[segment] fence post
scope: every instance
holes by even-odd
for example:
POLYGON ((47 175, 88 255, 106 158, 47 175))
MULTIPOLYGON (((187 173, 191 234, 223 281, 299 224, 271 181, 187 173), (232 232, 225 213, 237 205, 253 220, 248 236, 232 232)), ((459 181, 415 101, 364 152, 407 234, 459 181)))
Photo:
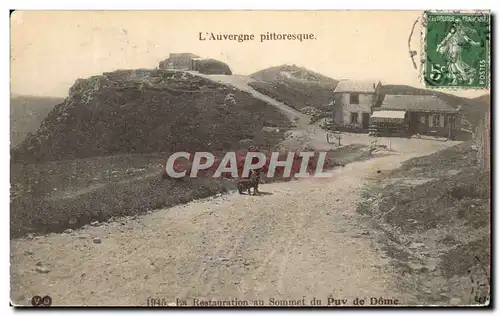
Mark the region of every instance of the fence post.
POLYGON ((483 170, 490 170, 490 150, 491 145, 490 132, 490 111, 486 112, 483 120, 479 124, 476 128, 476 131, 474 137, 474 142, 478 148, 477 153, 477 158, 479 167, 483 170))

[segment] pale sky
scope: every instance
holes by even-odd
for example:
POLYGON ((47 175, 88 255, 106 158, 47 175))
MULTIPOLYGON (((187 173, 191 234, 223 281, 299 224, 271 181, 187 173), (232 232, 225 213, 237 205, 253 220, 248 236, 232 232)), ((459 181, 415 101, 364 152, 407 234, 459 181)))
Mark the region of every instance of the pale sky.
MULTIPOLYGON (((402 84, 424 88, 409 58, 408 49, 408 39, 413 22, 423 13, 419 11, 240 11, 233 12, 197 11, 17 11, 11 17, 11 93, 45 96, 65 96, 75 80, 119 69, 154 68, 171 53, 190 52, 206 58, 214 58, 227 63, 235 74, 249 74, 268 67, 289 64, 305 67, 336 79, 379 79, 384 84, 402 84), (233 41, 199 41, 199 32, 235 34, 255 34, 256 40, 240 43, 233 41), (307 41, 269 41, 260 43, 260 34, 265 32, 315 34, 316 39, 307 41)), ((412 49, 420 52, 420 23, 417 28, 412 41, 412 49)), ((467 97, 475 97, 488 92, 484 90, 473 91, 448 92, 467 97)))

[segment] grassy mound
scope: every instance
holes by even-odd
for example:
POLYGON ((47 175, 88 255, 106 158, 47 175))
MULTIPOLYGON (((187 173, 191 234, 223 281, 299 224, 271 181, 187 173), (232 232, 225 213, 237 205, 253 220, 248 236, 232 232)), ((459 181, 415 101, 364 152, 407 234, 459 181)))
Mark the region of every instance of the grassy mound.
POLYGON ((294 108, 298 110, 307 107, 312 107, 326 110, 328 105, 331 100, 334 87, 330 83, 308 82, 297 81, 293 79, 283 79, 272 82, 261 82, 257 81, 249 84, 255 90, 294 108))
POLYGON ((197 61, 197 69, 200 73, 207 74, 215 74, 232 75, 232 71, 228 65, 220 61, 213 59, 203 59, 205 60, 201 60, 197 61))
POLYGON ((288 79, 292 78, 298 80, 302 80, 312 82, 321 82, 328 83, 336 85, 338 81, 318 73, 305 68, 294 65, 282 65, 264 69, 255 73, 251 75, 252 78, 259 81, 272 82, 277 80, 288 79))
POLYGON ((254 139, 258 142, 266 142, 261 128, 268 122, 272 122, 284 131, 290 125, 287 119, 277 110, 243 92, 234 90, 206 79, 181 72, 161 70, 129 70, 113 72, 83 80, 78 80, 70 90, 69 97, 53 109, 42 123, 39 130, 24 141, 12 151, 12 160, 38 162, 52 160, 80 158, 128 153, 142 153, 205 150, 212 148, 234 148, 242 139, 254 139), (230 106, 224 105, 224 99, 228 93, 233 93, 238 102, 230 106))
POLYGON ((332 97, 333 91, 338 81, 307 69, 293 65, 284 65, 273 67, 262 70, 251 75, 256 81, 250 83, 250 86, 259 92, 299 110, 303 108, 311 107, 323 110, 327 110, 332 97))

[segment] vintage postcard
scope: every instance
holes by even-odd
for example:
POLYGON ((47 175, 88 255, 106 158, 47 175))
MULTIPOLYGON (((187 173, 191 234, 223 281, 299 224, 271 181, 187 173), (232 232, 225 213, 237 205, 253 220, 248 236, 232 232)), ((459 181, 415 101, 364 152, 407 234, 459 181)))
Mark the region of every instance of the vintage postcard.
POLYGON ((490 306, 491 193, 490 12, 388 11, 21 11, 11 12, 11 86, 10 299, 12 306, 130 306, 174 308, 187 307, 319 307, 490 306))

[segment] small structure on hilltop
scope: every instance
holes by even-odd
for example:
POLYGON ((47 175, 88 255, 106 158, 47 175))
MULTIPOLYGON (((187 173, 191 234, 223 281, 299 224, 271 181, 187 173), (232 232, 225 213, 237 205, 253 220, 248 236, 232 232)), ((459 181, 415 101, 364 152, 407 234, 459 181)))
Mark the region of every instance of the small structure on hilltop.
POLYGON ((459 130, 460 123, 458 119, 459 111, 441 99, 434 95, 386 95, 380 107, 375 107, 373 113, 370 118, 371 128, 371 132, 375 134, 406 134, 410 135, 415 134, 424 135, 441 136, 453 139, 459 130))
POLYGON ((190 53, 171 53, 169 57, 163 61, 160 62, 158 68, 166 70, 196 71, 205 74, 218 74, 231 75, 232 72, 229 66, 223 62, 213 59, 203 59, 197 55, 190 53))
POLYGON ((202 59, 196 61, 196 69, 194 69, 200 73, 206 74, 210 74, 232 75, 232 72, 229 66, 223 62, 213 59, 202 59))
POLYGON ((369 128, 369 124, 370 116, 372 112, 372 108, 376 106, 380 96, 381 82, 370 81, 341 80, 337 85, 334 91, 333 101, 332 118, 335 124, 349 129, 358 130, 363 130, 367 131, 369 128))
POLYGON ((197 70, 197 61, 201 59, 199 56, 191 53, 171 53, 169 57, 165 60, 159 63, 159 69, 185 70, 197 70))

